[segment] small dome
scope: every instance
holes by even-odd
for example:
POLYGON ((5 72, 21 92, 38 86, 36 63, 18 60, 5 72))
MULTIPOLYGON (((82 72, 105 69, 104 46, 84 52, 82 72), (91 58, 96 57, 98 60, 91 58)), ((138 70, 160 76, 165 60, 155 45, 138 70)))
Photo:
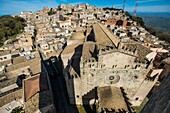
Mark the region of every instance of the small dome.
POLYGON ((83 40, 85 38, 84 33, 79 31, 80 32, 75 32, 70 38, 70 40, 83 40))

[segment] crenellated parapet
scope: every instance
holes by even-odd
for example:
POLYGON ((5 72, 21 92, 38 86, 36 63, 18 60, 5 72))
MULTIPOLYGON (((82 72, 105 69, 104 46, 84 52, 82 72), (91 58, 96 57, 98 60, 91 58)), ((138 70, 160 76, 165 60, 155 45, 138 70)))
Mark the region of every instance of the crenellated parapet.
POLYGON ((106 46, 99 49, 99 55, 106 54, 110 52, 113 52, 118 50, 111 46, 106 46))
POLYGON ((98 67, 98 63, 96 59, 94 58, 88 58, 90 59, 86 60, 81 59, 80 66, 80 68, 93 68, 91 67, 97 68, 98 67))
POLYGON ((138 57, 136 56, 138 56, 138 52, 136 48, 131 49, 133 48, 128 48, 130 47, 125 44, 120 42, 118 48, 119 51, 130 55, 138 57))

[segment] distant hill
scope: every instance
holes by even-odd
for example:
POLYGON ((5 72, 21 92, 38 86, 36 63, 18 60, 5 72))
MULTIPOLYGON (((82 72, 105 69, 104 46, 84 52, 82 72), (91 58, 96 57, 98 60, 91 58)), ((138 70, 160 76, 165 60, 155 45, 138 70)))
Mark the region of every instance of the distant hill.
MULTIPOLYGON (((163 40, 170 43, 170 34, 164 32, 160 30, 157 30, 155 26, 157 26, 155 25, 161 26, 160 21, 158 21, 152 26, 151 26, 144 22, 142 17, 134 17, 132 16, 127 12, 124 13, 132 19, 132 20, 136 21, 149 32, 153 35, 159 37, 160 40, 163 40)), ((150 22, 151 23, 154 21, 151 19, 150 22)), ((170 20, 166 21, 164 21, 168 23, 169 21, 170 20)), ((153 17, 156 18, 158 17, 153 17)))
POLYGON ((146 26, 151 27, 155 29, 163 32, 166 33, 170 34, 170 13, 139 13, 138 16, 142 17, 143 21, 144 21, 146 26))
POLYGON ((25 23, 27 22, 22 18, 20 17, 15 16, 17 17, 8 16, 10 15, 6 15, 4 16, 0 16, 0 42, 1 44, 6 40, 10 38, 10 37, 22 32, 22 31, 26 25, 25 23))

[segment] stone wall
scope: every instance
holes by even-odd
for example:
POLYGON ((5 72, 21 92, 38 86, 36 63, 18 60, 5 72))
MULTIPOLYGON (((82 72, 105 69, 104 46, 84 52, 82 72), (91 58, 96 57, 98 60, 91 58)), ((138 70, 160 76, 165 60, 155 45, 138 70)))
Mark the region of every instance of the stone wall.
POLYGON ((8 78, 11 78, 16 77, 22 74, 29 75, 29 70, 27 70, 31 67, 30 66, 26 66, 26 67, 19 68, 15 70, 8 72, 7 73, 8 76, 9 74, 8 78))
MULTIPOLYGON (((82 104, 83 98, 86 95, 90 92, 96 87, 112 86, 119 87, 123 87, 128 98, 129 98, 130 102, 137 106, 141 103, 150 90, 150 89, 151 88, 146 88, 149 83, 149 87, 153 86, 155 82, 153 81, 145 81, 153 64, 150 62, 145 61, 141 62, 135 60, 138 56, 136 50, 131 50, 125 48, 127 47, 124 47, 123 51, 122 49, 118 50, 113 48, 107 48, 107 47, 103 49, 99 53, 97 61, 95 59, 89 58, 89 59, 85 61, 81 58, 80 64, 80 68, 77 69, 77 71, 80 71, 80 75, 75 77, 76 78, 69 78, 69 74, 67 75, 66 73, 70 72, 65 72, 67 86, 68 91, 69 95, 70 101, 73 104, 82 104), (136 99, 136 96, 139 96, 140 100, 136 99), (140 95, 142 94, 139 92, 143 92, 144 95, 140 95), (139 87, 140 89, 142 91, 139 91, 139 87), (139 93, 136 95, 137 91, 139 93)), ((74 73, 70 73, 71 75, 70 76, 74 77, 74 73)), ((120 45, 121 48, 124 45, 120 45)))
POLYGON ((149 99, 149 100, 145 106, 142 110, 141 113, 169 113, 170 109, 170 72, 169 75, 167 75, 161 83, 161 84, 155 91, 149 99))
POLYGON ((86 95, 89 92, 95 87, 112 86, 118 87, 122 87, 124 88, 127 95, 130 99, 130 100, 137 101, 135 100, 134 99, 135 94, 138 90, 138 89, 141 85, 145 78, 145 77, 149 71, 148 69, 139 69, 141 70, 133 69, 122 69, 102 68, 104 69, 98 68, 85 68, 81 69, 81 77, 68 79, 66 80, 70 99, 71 99, 71 103, 75 104, 76 101, 76 104, 82 104, 82 96, 86 95), (75 101, 74 99, 75 97, 75 101))
POLYGON ((115 25, 119 22, 117 21, 122 21, 122 25, 125 29, 126 28, 127 22, 127 20, 119 20, 111 19, 107 19, 107 21, 105 22, 111 23, 115 25))
MULTIPOLYGON (((89 60, 85 62, 81 62, 80 64, 81 68, 94 68, 92 69, 99 68, 107 68, 122 69, 136 69, 141 70, 139 69, 144 69, 146 68, 148 64, 144 62, 143 63, 141 62, 134 62, 136 57, 131 55, 125 54, 127 53, 123 53, 116 51, 114 53, 110 53, 104 54, 99 56, 98 62, 95 62, 94 59, 89 59, 89 60)), ((150 64, 151 66, 153 65, 151 64, 150 64)))
MULTIPOLYGON (((136 57, 133 55, 131 55, 117 51, 108 53, 104 54, 99 54, 99 58, 97 63, 94 59, 89 59, 88 61, 84 62, 83 63, 83 59, 81 59, 80 66, 80 77, 71 78, 69 79, 68 75, 64 74, 67 76, 66 81, 71 104, 82 104, 82 102, 83 98, 81 98, 90 92, 90 91, 96 87, 113 86, 118 87, 122 87, 125 89, 125 93, 127 93, 127 96, 134 105, 138 106, 143 100, 150 90, 150 89, 144 87, 147 87, 147 84, 144 84, 143 85, 145 79, 150 70, 150 67, 146 68, 148 64, 146 63, 134 62, 136 57), (141 93, 138 90, 142 84, 143 84, 141 91, 145 95, 140 95, 140 100, 139 102, 138 98, 136 101, 136 94, 137 92, 141 93)), ((150 87, 151 85, 152 87, 155 82, 153 81, 149 81, 150 87)))
POLYGON ((17 99, 23 98, 22 97, 22 89, 18 89, 20 90, 17 90, 8 94, 1 97, 0 98, 0 107, 4 105, 17 99))
MULTIPOLYGON (((43 107, 44 108, 49 108, 47 109, 46 110, 47 111, 51 111, 49 110, 54 109, 53 105, 53 101, 52 94, 49 90, 45 91, 44 91, 36 94, 32 97, 26 102, 24 104, 25 109, 25 113, 33 113, 39 110, 40 112, 42 108, 43 111, 44 111, 43 107), (48 107, 49 106, 51 107, 48 107)), ((44 113, 46 112, 42 112, 44 113)))

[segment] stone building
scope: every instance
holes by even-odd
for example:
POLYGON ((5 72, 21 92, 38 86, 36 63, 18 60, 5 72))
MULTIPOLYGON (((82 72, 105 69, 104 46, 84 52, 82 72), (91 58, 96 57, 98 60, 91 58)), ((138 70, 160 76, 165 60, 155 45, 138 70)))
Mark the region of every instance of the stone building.
POLYGON ((12 59, 5 62, 1 62, 0 66, 1 65, 3 65, 5 66, 5 70, 0 75, 0 81, 1 79, 0 86, 0 100, 1 102, 0 107, 0 112, 11 112, 15 107, 22 106, 23 104, 23 91, 22 86, 23 88, 23 83, 24 79, 28 78, 28 77, 32 76, 37 73, 40 73, 41 71, 41 64, 39 56, 37 52, 33 52, 32 54, 36 57, 34 58, 29 60, 24 57, 26 56, 20 56, 12 59), (10 109, 7 108, 9 107, 10 109))
POLYGON ((115 19, 109 18, 105 21, 108 23, 111 23, 118 26, 123 26, 125 29, 127 25, 127 20, 115 19))
POLYGON ((20 54, 19 50, 1 50, 0 53, 0 62, 2 62, 10 60, 13 58, 15 58, 21 55, 18 54, 20 54))
POLYGON ((45 55, 52 53, 54 51, 58 51, 60 48, 61 50, 65 42, 65 39, 63 38, 52 38, 50 39, 51 38, 48 39, 39 41, 38 44, 40 52, 44 54, 43 55, 47 56, 45 55))
POLYGON ((17 37, 18 41, 18 42, 14 44, 16 48, 21 48, 25 51, 28 51, 33 50, 33 45, 32 36, 34 35, 30 34, 22 34, 17 37))
MULTIPOLYGON (((87 29, 85 32, 84 42, 75 44, 69 45, 72 52, 71 58, 65 56, 65 49, 61 55, 65 66, 64 73, 68 92, 69 98, 71 104, 92 104, 98 102, 100 106, 101 101, 96 98, 98 93, 95 89, 100 89, 100 87, 104 87, 109 86, 117 88, 122 88, 124 92, 129 100, 128 103, 125 98, 127 107, 129 102, 134 106, 139 106, 152 88, 158 79, 160 73, 161 73, 162 69, 152 69, 153 62, 152 64, 153 59, 149 60, 145 56, 151 52, 151 51, 140 44, 134 43, 125 43, 121 42, 119 38, 115 36, 106 28, 101 24, 98 23, 93 25, 91 29, 87 29)), ((66 46, 67 51, 70 50, 66 46)), ((116 88, 115 91, 119 91, 116 88)), ((131 110, 128 108, 129 112, 131 110)), ((116 93, 118 92, 113 92, 116 93)))

